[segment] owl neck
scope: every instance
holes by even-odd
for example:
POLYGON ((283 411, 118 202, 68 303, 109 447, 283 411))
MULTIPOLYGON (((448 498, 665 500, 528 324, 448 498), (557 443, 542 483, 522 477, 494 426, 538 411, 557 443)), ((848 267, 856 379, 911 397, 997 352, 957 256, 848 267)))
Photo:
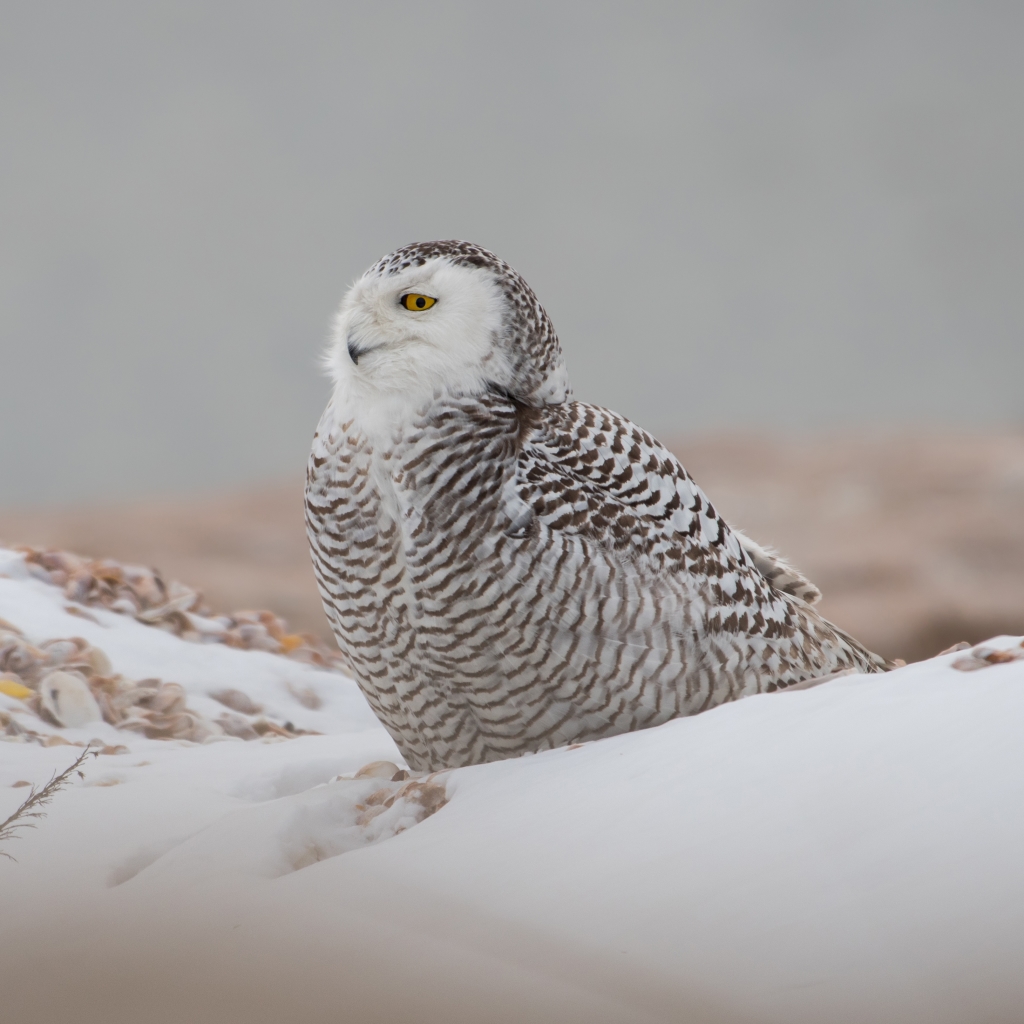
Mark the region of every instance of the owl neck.
POLYGON ((486 381, 472 387, 454 388, 442 385, 411 387, 398 391, 384 391, 366 386, 364 382, 340 381, 335 387, 332 403, 335 422, 341 424, 349 423, 368 440, 374 450, 382 452, 389 450, 453 406, 468 402, 473 403, 493 396, 486 381))

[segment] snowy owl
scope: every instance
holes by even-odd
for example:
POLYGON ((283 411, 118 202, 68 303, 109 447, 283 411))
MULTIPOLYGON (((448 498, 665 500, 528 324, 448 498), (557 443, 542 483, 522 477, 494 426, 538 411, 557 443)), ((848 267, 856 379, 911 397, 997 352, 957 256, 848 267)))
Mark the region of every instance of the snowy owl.
POLYGON ((649 727, 729 701, 849 668, 874 673, 886 663, 814 611, 819 591, 792 567, 727 524, 674 455, 638 426, 611 411, 574 400, 553 324, 524 279, 505 262, 473 243, 442 241, 409 245, 379 260, 351 287, 337 315, 328 360, 334 391, 315 435, 307 473, 306 522, 314 567, 327 616, 365 696, 414 771, 474 764, 649 727))

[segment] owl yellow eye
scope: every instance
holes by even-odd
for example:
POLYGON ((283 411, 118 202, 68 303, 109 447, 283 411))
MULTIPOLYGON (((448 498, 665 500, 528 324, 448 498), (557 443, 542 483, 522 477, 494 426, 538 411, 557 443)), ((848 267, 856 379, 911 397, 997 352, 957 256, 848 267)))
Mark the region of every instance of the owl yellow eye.
POLYGON ((401 297, 400 304, 408 310, 415 311, 422 311, 430 308, 435 304, 437 300, 426 295, 415 293, 407 293, 401 297))

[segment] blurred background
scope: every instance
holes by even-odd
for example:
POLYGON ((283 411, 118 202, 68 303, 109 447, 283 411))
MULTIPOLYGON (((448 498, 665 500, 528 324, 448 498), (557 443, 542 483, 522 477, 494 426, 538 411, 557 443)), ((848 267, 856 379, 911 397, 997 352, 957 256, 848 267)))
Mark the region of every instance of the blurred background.
POLYGON ((1024 630, 1024 8, 1016 3, 541 3, 153 2, 2 0, 0 85, 0 539, 149 563, 200 588, 221 608, 268 606, 304 628, 325 632, 301 531, 301 480, 308 444, 328 392, 316 362, 345 286, 384 252, 413 240, 460 236, 487 245, 525 274, 558 326, 577 396, 628 414, 673 446, 725 515, 760 541, 776 545, 825 590, 824 611, 887 656, 924 657, 956 641, 1024 630))

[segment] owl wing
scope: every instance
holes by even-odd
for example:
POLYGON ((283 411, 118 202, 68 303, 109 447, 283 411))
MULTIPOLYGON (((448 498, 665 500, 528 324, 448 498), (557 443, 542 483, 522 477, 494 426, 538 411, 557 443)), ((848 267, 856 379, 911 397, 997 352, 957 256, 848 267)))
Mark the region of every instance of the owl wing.
POLYGON ((811 605, 821 597, 817 588, 778 556, 729 526, 673 454, 644 430, 611 410, 575 402, 526 411, 515 488, 521 506, 511 511, 512 529, 526 529, 534 518, 552 530, 582 534, 613 550, 621 559, 660 573, 692 572, 713 578, 725 605, 740 590, 754 588, 761 604, 775 604, 782 593, 811 605))

